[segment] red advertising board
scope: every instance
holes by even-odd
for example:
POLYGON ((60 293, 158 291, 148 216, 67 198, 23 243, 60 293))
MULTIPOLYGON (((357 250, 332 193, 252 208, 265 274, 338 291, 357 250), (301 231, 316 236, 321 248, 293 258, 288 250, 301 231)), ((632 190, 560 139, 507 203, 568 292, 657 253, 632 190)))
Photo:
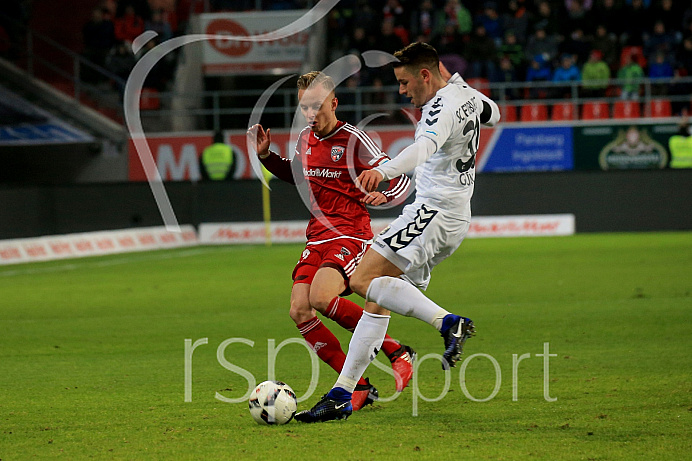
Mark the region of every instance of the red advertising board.
MULTIPOLYGON (((160 175, 164 181, 195 181, 201 179, 199 158, 204 149, 212 142, 212 132, 178 133, 164 133, 147 135, 147 141, 160 175)), ((394 157, 413 141, 414 127, 387 127, 368 129, 366 131, 388 156, 394 157)), ((233 149, 236 166, 235 179, 249 179, 257 177, 248 159, 245 131, 229 131, 224 133, 226 141, 233 149)), ((289 130, 272 130, 272 150, 285 157, 294 150, 289 130)), ((134 143, 130 139, 129 146, 129 180, 134 181, 146 181, 147 178, 134 143)), ((493 133, 493 129, 483 129, 476 162, 482 157, 486 146, 493 133)))

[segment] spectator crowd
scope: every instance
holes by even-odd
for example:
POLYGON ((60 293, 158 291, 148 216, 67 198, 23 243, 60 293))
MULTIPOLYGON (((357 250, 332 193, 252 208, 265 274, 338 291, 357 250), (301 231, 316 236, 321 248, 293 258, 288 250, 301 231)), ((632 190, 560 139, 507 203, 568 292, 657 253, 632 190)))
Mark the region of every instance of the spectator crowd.
MULTIPOLYGON (((158 44, 174 36, 178 31, 178 19, 175 0, 100 0, 98 5, 93 9, 91 19, 83 26, 82 33, 84 45, 83 56, 125 81, 138 60, 158 44), (132 53, 132 41, 146 30, 151 30, 157 33, 156 37, 148 42, 137 54, 132 53)), ((175 55, 164 57, 147 76, 145 86, 162 91, 171 79, 175 65, 175 55)), ((97 82, 105 77, 86 68, 83 77, 86 81, 97 82)))
MULTIPOLYGON (((654 85, 652 91, 655 95, 692 93, 692 89, 687 85, 670 84, 672 78, 688 76, 692 69, 692 0, 509 0, 504 2, 480 0, 351 0, 341 2, 329 17, 330 59, 348 53, 359 53, 371 48, 391 52, 413 41, 425 41, 436 47, 447 67, 468 79, 483 79, 489 82, 541 82, 566 83, 564 87, 551 85, 546 88, 521 91, 509 88, 504 95, 506 99, 571 97, 569 83, 581 81, 580 97, 618 96, 628 100, 641 97, 642 87, 635 81, 640 78, 667 79, 665 84, 654 85), (605 82, 616 77, 622 83, 613 89, 605 82)), ((362 79, 368 85, 370 76, 365 74, 362 79)))
MULTIPOLYGON (((669 79, 687 76, 692 69, 692 0, 511 0, 505 1, 465 0, 343 0, 328 15, 327 48, 330 62, 346 54, 378 49, 391 53, 414 41, 425 41, 435 46, 446 66, 467 79, 484 79, 490 82, 552 82, 565 84, 527 90, 507 89, 502 97, 509 99, 570 97, 571 82, 582 82, 580 97, 618 96, 624 99, 637 99, 643 90, 637 82, 638 78, 669 79), (611 78, 622 79, 615 89, 605 82, 611 78)), ((83 30, 86 57, 124 78, 140 57, 132 55, 128 44, 144 30, 152 29, 159 34, 140 54, 180 31, 175 12, 189 9, 192 0, 102 0, 83 30)), ((262 9, 308 8, 315 3, 304 0, 260 1, 252 0, 208 0, 199 3, 215 11, 247 11, 261 5, 262 9)), ((379 86, 394 83, 392 74, 364 68, 360 74, 348 81, 347 85, 379 86)), ((172 62, 164 61, 157 72, 153 72, 147 85, 156 88, 163 87, 170 78, 172 62)), ((660 95, 692 93, 688 86, 671 84, 666 80, 666 84, 654 85, 653 92, 660 95)))

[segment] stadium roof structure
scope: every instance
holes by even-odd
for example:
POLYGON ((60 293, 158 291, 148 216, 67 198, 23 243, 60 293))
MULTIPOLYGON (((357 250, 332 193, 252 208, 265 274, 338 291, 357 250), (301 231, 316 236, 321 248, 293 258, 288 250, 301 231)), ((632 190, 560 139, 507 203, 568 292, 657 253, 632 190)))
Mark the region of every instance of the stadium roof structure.
POLYGON ((0 146, 33 146, 39 144, 62 144, 91 143, 95 141, 93 136, 67 123, 28 101, 22 97, 4 87, 0 86, 0 146))

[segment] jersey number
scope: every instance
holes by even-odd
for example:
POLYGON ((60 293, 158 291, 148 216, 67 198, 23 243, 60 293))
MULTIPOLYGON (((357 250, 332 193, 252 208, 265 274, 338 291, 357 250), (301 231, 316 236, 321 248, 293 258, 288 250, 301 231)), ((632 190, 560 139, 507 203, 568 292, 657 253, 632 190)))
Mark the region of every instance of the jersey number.
POLYGON ((456 168, 461 174, 461 180, 463 184, 465 182, 463 177, 466 172, 475 166, 475 158, 479 145, 479 140, 480 124, 477 118, 474 120, 469 119, 463 129, 462 134, 466 135, 472 131, 472 134, 467 146, 468 151, 472 154, 468 161, 464 162, 460 159, 456 161, 456 168))

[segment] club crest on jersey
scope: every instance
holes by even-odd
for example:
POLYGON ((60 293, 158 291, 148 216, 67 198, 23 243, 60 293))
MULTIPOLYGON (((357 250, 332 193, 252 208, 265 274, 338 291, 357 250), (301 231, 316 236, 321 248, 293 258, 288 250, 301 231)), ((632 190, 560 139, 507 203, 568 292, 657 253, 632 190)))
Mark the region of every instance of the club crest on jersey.
POLYGON ((339 161, 342 157, 344 153, 346 148, 343 146, 333 146, 331 150, 331 159, 335 162, 339 161))

